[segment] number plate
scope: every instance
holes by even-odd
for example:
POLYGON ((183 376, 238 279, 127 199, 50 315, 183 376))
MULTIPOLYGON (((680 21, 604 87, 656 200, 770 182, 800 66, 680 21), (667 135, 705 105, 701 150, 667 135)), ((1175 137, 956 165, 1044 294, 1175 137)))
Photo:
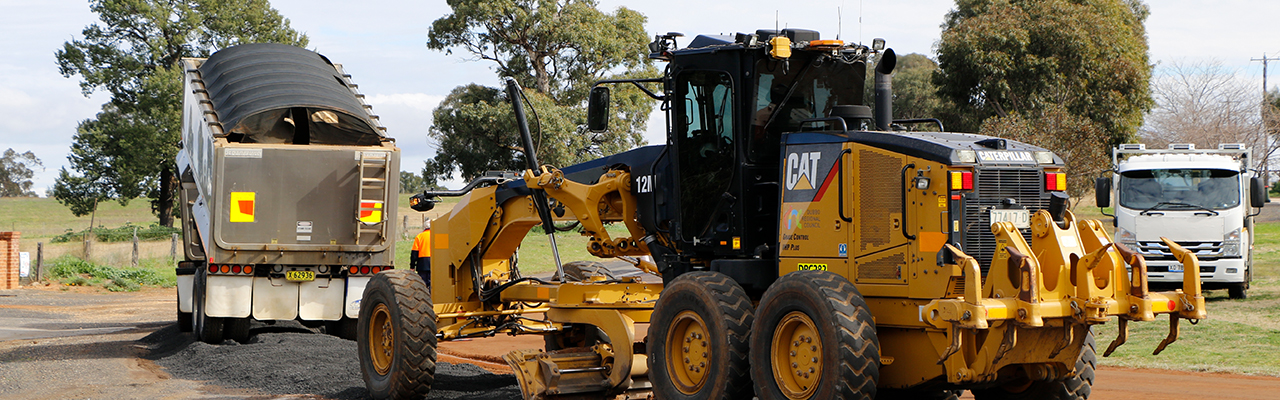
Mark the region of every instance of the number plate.
POLYGON ((1183 265, 1179 264, 1173 264, 1168 266, 1168 271, 1171 272, 1183 272, 1184 270, 1183 265))
POLYGON ((1030 214, 1028 210, 1022 209, 1012 209, 1004 210, 992 209, 990 212, 990 220, 992 224, 999 222, 1012 222, 1017 228, 1022 229, 1030 228, 1030 214))
POLYGON ((286 279, 290 281, 311 281, 315 280, 315 271, 286 271, 286 279))

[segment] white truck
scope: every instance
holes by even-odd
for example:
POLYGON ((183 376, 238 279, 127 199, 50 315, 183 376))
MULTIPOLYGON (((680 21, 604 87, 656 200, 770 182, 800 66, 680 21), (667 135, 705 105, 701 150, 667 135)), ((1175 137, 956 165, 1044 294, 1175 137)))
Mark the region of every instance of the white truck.
POLYGON ((1095 185, 1098 207, 1108 207, 1112 193, 1117 200, 1114 209, 1115 241, 1140 252, 1146 260, 1150 288, 1178 288, 1186 272, 1159 237, 1168 237, 1183 247, 1196 253, 1204 289, 1227 289, 1231 299, 1246 299, 1252 275, 1253 249, 1253 218, 1267 201, 1266 189, 1252 171, 1250 149, 1241 144, 1220 144, 1217 149, 1196 149, 1194 144, 1169 144, 1168 149, 1148 149, 1144 144, 1123 144, 1113 150, 1113 176, 1098 178, 1095 185))
POLYGON ((396 200, 400 152, 340 66, 312 51, 280 44, 245 44, 223 49, 206 58, 184 58, 182 148, 177 157, 185 257, 177 266, 178 325, 204 342, 246 341, 251 321, 299 320, 311 327, 327 326, 330 333, 353 339, 363 288, 374 274, 393 267, 396 200))

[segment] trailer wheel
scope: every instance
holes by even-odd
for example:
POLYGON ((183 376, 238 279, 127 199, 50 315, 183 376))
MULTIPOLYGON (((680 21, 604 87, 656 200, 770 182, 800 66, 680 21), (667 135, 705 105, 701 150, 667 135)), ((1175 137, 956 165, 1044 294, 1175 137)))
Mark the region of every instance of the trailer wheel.
POLYGON ((196 280, 194 280, 193 313, 193 332, 198 340, 210 344, 221 344, 223 341, 223 319, 216 317, 210 317, 206 315, 205 308, 205 300, 207 273, 203 268, 197 272, 196 280))
POLYGON ((1097 361, 1095 336, 1090 329, 1086 337, 1080 356, 1075 365, 1075 374, 1063 380, 1046 382, 1042 381, 1035 381, 1013 384, 985 389, 976 389, 971 391, 977 400, 1080 400, 1087 399, 1091 393, 1091 387, 1094 380, 1097 361))
POLYGON ((247 317, 243 318, 227 318, 223 320, 223 337, 228 340, 233 340, 240 343, 247 343, 249 336, 250 324, 251 320, 247 317))
POLYGON ((325 332, 331 335, 348 340, 356 340, 357 336, 358 324, 358 320, 344 316, 336 321, 325 321, 325 332))
POLYGON ((875 399, 879 370, 879 344, 871 314, 865 302, 855 286, 844 277, 827 271, 815 271, 786 274, 770 286, 761 300, 751 338, 752 377, 757 387, 756 393, 761 400, 786 399, 875 399))
POLYGON ((679 276, 665 287, 652 315, 647 347, 649 374, 655 399, 739 399, 752 397, 748 360, 748 336, 753 319, 752 304, 745 292, 732 278, 717 272, 690 272, 679 276))
POLYGON ((378 399, 424 398, 431 391, 436 367, 436 317, 427 287, 414 270, 394 269, 375 275, 368 283, 362 296, 357 333, 357 341, 360 364, 364 380, 371 397, 378 399))
POLYGON ((192 313, 179 311, 177 313, 177 325, 180 332, 192 332, 193 328, 192 313))

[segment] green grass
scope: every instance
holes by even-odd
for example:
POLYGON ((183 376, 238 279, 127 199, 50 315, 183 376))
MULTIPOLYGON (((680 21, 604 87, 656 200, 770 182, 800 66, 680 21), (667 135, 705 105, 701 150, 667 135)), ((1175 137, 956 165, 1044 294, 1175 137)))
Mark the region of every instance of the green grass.
MULTIPOLYGON (((0 201, 0 231, 15 231, 22 232, 22 241, 54 237, 65 233, 69 230, 80 231, 89 228, 91 216, 76 217, 67 208, 51 198, 16 198, 2 197, 0 201)), ((99 208, 93 220, 93 225, 111 227, 120 226, 130 223, 137 225, 146 226, 158 220, 150 211, 149 199, 136 199, 123 206, 116 202, 99 203, 99 208)))
POLYGON ((144 286, 173 287, 176 283, 175 271, 167 259, 141 259, 138 267, 116 267, 92 263, 73 257, 65 256, 51 260, 47 275, 50 280, 68 286, 95 286, 118 292, 123 291, 128 292, 140 290, 144 286))

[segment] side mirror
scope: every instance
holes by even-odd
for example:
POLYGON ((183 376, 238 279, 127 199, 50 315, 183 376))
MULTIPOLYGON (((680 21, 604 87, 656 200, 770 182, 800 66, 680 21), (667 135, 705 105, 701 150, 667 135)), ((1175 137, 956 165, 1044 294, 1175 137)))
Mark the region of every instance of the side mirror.
POLYGON ((1110 177, 1103 177, 1095 179, 1095 193, 1097 205, 1099 207, 1109 207, 1111 202, 1110 198, 1112 187, 1112 182, 1110 177))
POLYGON ((1268 195, 1266 186, 1256 177, 1252 177, 1250 180, 1250 187, 1251 191, 1250 196, 1251 207, 1260 208, 1264 206, 1268 201, 1268 195))
POLYGON ((608 128, 609 111, 610 99, 610 91, 608 87, 598 86, 592 88, 589 95, 588 106, 588 130, 595 132, 605 132, 608 128))

